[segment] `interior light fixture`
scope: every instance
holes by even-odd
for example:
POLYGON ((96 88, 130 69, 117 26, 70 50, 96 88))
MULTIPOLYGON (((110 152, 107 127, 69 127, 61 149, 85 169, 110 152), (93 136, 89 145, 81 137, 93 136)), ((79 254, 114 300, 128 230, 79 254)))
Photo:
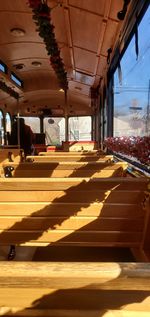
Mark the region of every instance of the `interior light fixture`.
POLYGON ((61 87, 59 90, 60 92, 64 92, 64 91, 61 87))
POLYGON ((40 67, 41 66, 41 62, 37 61, 33 61, 31 64, 35 67, 40 67))
POLYGON ((10 31, 12 35, 16 37, 20 37, 25 35, 25 30, 20 28, 12 28, 10 31))
POLYGON ((13 65, 13 66, 16 70, 20 70, 24 68, 26 66, 24 64, 21 63, 17 64, 13 65))

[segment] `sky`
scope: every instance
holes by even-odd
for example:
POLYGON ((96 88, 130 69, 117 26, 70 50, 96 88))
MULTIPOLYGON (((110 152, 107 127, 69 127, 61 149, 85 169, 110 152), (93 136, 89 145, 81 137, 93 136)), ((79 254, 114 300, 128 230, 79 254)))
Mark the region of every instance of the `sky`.
POLYGON ((131 110, 128 108, 135 105, 143 109, 139 111, 139 115, 143 116, 143 115, 147 113, 148 95, 149 84, 150 78, 150 7, 149 7, 139 25, 138 30, 139 55, 137 60, 135 49, 135 37, 134 35, 121 61, 122 77, 122 85, 120 85, 118 75, 118 70, 116 70, 114 78, 114 111, 123 115, 128 114, 131 110))

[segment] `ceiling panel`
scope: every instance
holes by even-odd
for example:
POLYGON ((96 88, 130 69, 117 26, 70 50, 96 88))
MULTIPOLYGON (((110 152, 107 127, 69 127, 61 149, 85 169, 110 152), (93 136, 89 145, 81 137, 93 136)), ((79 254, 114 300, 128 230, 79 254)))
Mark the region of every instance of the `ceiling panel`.
POLYGON ((79 8, 82 9, 89 11, 89 12, 93 12, 97 14, 102 15, 104 14, 104 9, 106 0, 100 0, 96 1, 90 0, 69 0, 69 5, 71 5, 79 8))
POLYGON ((1 12, 0 10, 0 17, 1 23, 3 26, 3 28, 0 28, 0 43, 1 45, 7 43, 16 42, 22 42, 22 40, 27 41, 33 41, 41 42, 42 44, 42 39, 39 37, 38 32, 34 31, 36 30, 36 26, 32 19, 32 15, 31 12, 1 12), (25 35, 20 37, 13 36, 10 31, 13 28, 20 28, 24 30, 25 31, 25 35))
POLYGON ((94 73, 95 63, 95 54, 85 50, 74 47, 74 54, 75 62, 75 66, 77 69, 82 71, 86 73, 86 72, 89 73, 93 74, 94 73))
POLYGON ((98 67, 97 71, 97 75, 102 76, 103 74, 103 72, 107 64, 107 62, 106 57, 102 56, 100 56, 98 67))
POLYGON ((30 11, 29 7, 27 3, 27 0, 12 0, 14 1, 10 0, 1 0, 0 3, 0 10, 5 10, 9 11, 7 10, 16 11, 30 11))
POLYGON ((71 58, 69 50, 67 46, 63 46, 61 49, 61 54, 60 54, 63 60, 64 65, 65 63, 65 68, 67 69, 72 68, 71 58))
POLYGON ((93 52, 97 52, 99 36, 101 28, 102 18, 93 14, 77 9, 72 8, 71 7, 70 12, 71 29, 72 35, 73 45, 79 47, 84 48, 88 50, 93 52))
POLYGON ((57 42, 58 41, 63 46, 65 43, 67 46, 67 35, 65 23, 65 19, 63 11, 64 11, 63 7, 58 6, 53 8, 53 5, 52 7, 53 9, 51 11, 52 24, 55 26, 54 30, 57 42))
POLYGON ((80 82, 87 85, 92 86, 94 82, 94 77, 92 76, 90 76, 84 73, 78 72, 76 70, 75 77, 76 81, 79 82, 80 82))
POLYGON ((46 50, 44 46, 44 44, 28 43, 22 41, 20 45, 20 43, 14 43, 1 46, 0 47, 0 56, 3 61, 8 61, 9 64, 13 65, 15 60, 22 60, 22 56, 26 59, 31 58, 37 60, 39 55, 42 58, 46 58, 47 56, 46 50))
POLYGON ((75 81, 70 81, 69 84, 69 89, 70 89, 75 93, 81 95, 79 94, 89 96, 89 92, 90 88, 88 85, 85 85, 75 81))
POLYGON ((121 11, 123 7, 123 1, 113 0, 111 2, 110 12, 109 16, 110 18, 118 20, 119 23, 118 17, 117 19, 117 15, 118 11, 121 11))
POLYGON ((25 74, 25 77, 24 90, 27 91, 46 89, 45 90, 47 89, 47 93, 48 93, 53 90, 59 91, 59 87, 57 79, 55 74, 52 74, 45 71, 41 71, 40 73, 38 72, 34 72, 30 74, 28 73, 25 74))
POLYGON ((104 40, 101 51, 101 54, 106 55, 107 55, 107 51, 110 47, 113 48, 114 40, 116 39, 118 24, 117 22, 108 20, 105 33, 104 38, 104 40))
MULTIPOLYGON (((41 66, 37 67, 38 66, 33 66, 32 63, 33 62, 35 61, 35 58, 29 57, 27 58, 13 60, 13 64, 14 66, 12 68, 16 74, 17 74, 24 77, 25 78, 26 74, 25 76, 26 72, 28 74, 35 72, 37 72, 39 73, 44 70, 44 71, 48 72, 49 69, 49 72, 53 72, 53 70, 50 64, 48 57, 44 58, 39 58, 38 56, 38 60, 41 64, 41 66), (15 66, 19 64, 23 64, 24 65, 22 69, 18 70, 15 66)), ((10 63, 11 65, 11 60, 10 63)))

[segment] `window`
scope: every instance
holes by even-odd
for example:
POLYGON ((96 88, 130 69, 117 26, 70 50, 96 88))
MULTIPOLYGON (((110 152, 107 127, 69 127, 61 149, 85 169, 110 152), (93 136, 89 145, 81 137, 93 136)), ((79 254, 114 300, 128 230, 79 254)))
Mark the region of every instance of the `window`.
POLYGON ((2 73, 7 73, 7 67, 4 63, 0 61, 0 71, 4 72, 2 73))
POLYGON ((135 48, 135 38, 134 35, 121 60, 122 80, 122 84, 119 82, 117 69, 114 75, 114 136, 139 136, 150 135, 150 69, 149 65, 150 55, 150 43, 149 39, 150 29, 150 6, 144 16, 138 28, 139 40, 139 54, 138 59, 136 59, 135 48))
POLYGON ((9 113, 6 113, 5 118, 5 124, 6 136, 6 140, 5 140, 7 145, 10 144, 10 140, 11 130, 11 117, 9 113))
POLYGON ((40 119, 37 117, 24 117, 25 121, 25 124, 29 125, 31 128, 34 134, 35 133, 40 133, 40 119))
POLYGON ((9 113, 6 113, 5 119, 6 121, 6 133, 9 132, 7 133, 11 133, 11 117, 9 113))
POLYGON ((51 117, 47 118, 49 117, 45 118, 44 119, 44 130, 46 141, 46 145, 60 145, 63 143, 61 142, 65 140, 65 118, 59 117, 51 117))
POLYGON ((4 116, 2 111, 0 109, 0 145, 4 145, 4 116))
POLYGON ((14 81, 18 86, 22 87, 23 85, 22 81, 13 73, 11 73, 11 77, 12 81, 14 81))
POLYGON ((70 117, 69 120, 69 141, 79 141, 77 140, 84 141, 91 141, 91 135, 92 123, 91 116, 79 116, 77 117, 70 117))

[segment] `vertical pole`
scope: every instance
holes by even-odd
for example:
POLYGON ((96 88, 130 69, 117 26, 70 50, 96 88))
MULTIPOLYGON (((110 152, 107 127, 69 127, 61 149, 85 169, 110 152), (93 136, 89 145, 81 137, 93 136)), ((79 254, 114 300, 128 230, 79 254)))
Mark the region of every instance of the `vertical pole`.
POLYGON ((19 108, 19 99, 17 99, 17 133, 18 147, 20 150, 20 122, 19 117, 20 119, 19 108))
POLYGON ((43 116, 40 116, 40 133, 44 133, 44 124, 43 120, 44 120, 43 116))
POLYGON ((68 140, 68 105, 67 94, 67 90, 65 90, 65 142, 69 141, 68 140))

